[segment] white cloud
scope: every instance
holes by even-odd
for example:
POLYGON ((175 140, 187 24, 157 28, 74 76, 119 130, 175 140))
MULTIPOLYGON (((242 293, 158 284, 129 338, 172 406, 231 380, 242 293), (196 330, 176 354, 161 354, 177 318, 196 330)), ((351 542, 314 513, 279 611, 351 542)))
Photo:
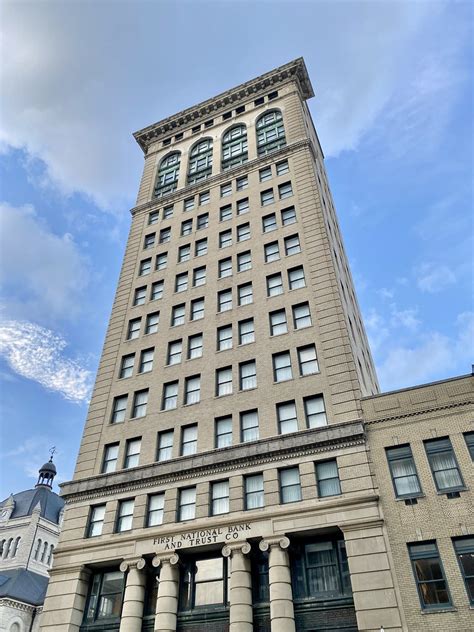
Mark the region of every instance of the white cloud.
POLYGON ((416 316, 418 312, 417 308, 412 308, 401 310, 399 310, 395 304, 391 304, 391 315, 390 322, 393 327, 402 327, 407 329, 411 331, 415 331, 420 326, 421 322, 416 316))
POLYGON ((65 317, 74 315, 78 308, 79 299, 89 280, 88 264, 79 251, 71 235, 67 234, 60 236, 56 235, 40 220, 32 206, 14 207, 0 202, 0 281, 3 293, 9 296, 4 308, 9 310, 9 317, 26 317, 30 313, 35 313, 35 318, 65 317))
POLYGON ((64 352, 67 344, 64 338, 50 330, 28 322, 6 321, 0 323, 0 354, 4 357, 12 371, 23 377, 37 382, 50 391, 58 392, 67 400, 77 403, 87 402, 92 386, 92 373, 83 367, 76 361, 65 356, 64 352))
POLYGON ((417 284, 418 288, 424 292, 433 293, 440 292, 442 291, 451 285, 455 284, 457 280, 456 275, 447 265, 430 263, 424 263, 415 271, 417 284))

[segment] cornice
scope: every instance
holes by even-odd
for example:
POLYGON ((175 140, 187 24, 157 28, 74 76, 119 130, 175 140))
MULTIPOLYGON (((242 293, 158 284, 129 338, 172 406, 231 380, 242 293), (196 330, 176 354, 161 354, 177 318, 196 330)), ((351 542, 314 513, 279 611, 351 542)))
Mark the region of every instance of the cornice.
POLYGON ((439 405, 430 407, 426 407, 417 410, 404 412, 400 412, 397 414, 388 415, 384 417, 378 417, 377 419, 365 420, 364 424, 368 426, 384 422, 404 419, 429 413, 451 409, 465 406, 474 405, 474 400, 471 399, 460 402, 455 402, 443 405, 439 405))
POLYGON ((9 598, 0 598, 0 607, 4 606, 5 607, 10 607, 22 611, 27 612, 31 614, 39 608, 39 607, 25 603, 15 599, 9 598))
POLYGON ((284 65, 274 69, 262 75, 200 103, 135 132, 133 136, 145 154, 149 145, 159 138, 176 132, 181 129, 197 124, 245 100, 258 97, 261 93, 290 81, 294 81, 298 87, 301 97, 305 100, 314 96, 313 90, 303 58, 300 57, 284 65))

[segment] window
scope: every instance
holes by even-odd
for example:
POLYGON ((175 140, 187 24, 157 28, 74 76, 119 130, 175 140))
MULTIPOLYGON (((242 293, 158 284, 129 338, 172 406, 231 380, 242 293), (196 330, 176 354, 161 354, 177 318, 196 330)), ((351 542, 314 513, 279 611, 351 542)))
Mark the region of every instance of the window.
POLYGON ((232 343, 232 325, 227 325, 217 329, 217 350, 220 351, 232 348, 233 344, 232 343))
POLYGON ((275 296, 279 295, 283 293, 283 286, 282 277, 281 273, 275 273, 277 274, 270 275, 266 277, 267 292, 267 296, 272 297, 270 296, 275 296))
POLYGON ((284 334, 288 332, 287 322, 286 317, 286 313, 284 309, 282 309, 269 313, 270 323, 270 332, 271 336, 274 336, 284 334))
POLYGON ((156 260, 156 271, 161 270, 166 268, 167 266, 167 252, 157 255, 156 260))
POLYGON ((158 433, 158 442, 157 461, 161 462, 172 458, 173 438, 173 430, 169 430, 158 433))
POLYGON ((175 152, 165 157, 161 162, 158 171, 155 185, 154 194, 155 197, 161 197, 177 189, 180 165, 180 152, 175 152))
MULTIPOLYGON (((227 596, 228 592, 227 587, 227 560, 221 556, 203 559, 202 557, 189 559, 184 563, 182 570, 182 590, 180 590, 179 611, 192 611, 194 608, 224 606, 228 601, 227 596)), ((204 627, 200 626, 202 630, 206 626, 204 623, 204 627)), ((207 627, 211 627, 208 623, 207 627)))
POLYGON ((257 106, 262 105, 264 103, 265 99, 265 97, 259 97, 254 101, 254 105, 257 106))
POLYGON ((210 190, 202 192, 199 195, 199 205, 201 205, 209 203, 210 199, 210 190))
POLYGON ((468 432, 464 433, 464 436, 466 443, 468 449, 472 460, 474 461, 474 432, 468 432))
POLYGON ((153 312, 155 313, 148 314, 146 318, 145 334, 149 334, 158 332, 159 318, 159 312, 153 312))
POLYGON ((178 262, 181 263, 187 261, 189 261, 191 256, 191 251, 190 246, 191 245, 187 244, 186 245, 180 246, 178 252, 178 262))
POLYGON ((260 182, 269 181, 272 177, 272 173, 271 166, 267 167, 259 170, 259 178, 260 182))
POLYGON ((141 318, 136 318, 138 319, 133 319, 129 321, 128 329, 127 334, 127 340, 130 340, 138 338, 140 334, 141 320, 141 318))
POLYGON ((273 354, 272 358, 273 364, 273 374, 275 382, 282 382, 293 378, 292 371, 290 353, 289 351, 285 351, 277 354, 273 354))
POLYGON ((296 405, 294 401, 277 404, 277 416, 280 435, 299 431, 298 430, 298 422, 297 418, 296 405))
POLYGON ((118 460, 119 447, 119 443, 116 443, 105 446, 102 466, 101 473, 115 472, 118 460))
POLYGON ((244 163, 248 160, 247 131, 245 125, 239 125, 230 129, 223 135, 222 142, 222 169, 223 171, 244 163))
POLYGON ((179 490, 178 511, 178 521, 183 521, 190 520, 195 518, 196 492, 196 487, 190 487, 179 490))
POLYGON ((300 501, 302 498, 299 469, 298 467, 293 467, 280 470, 279 472, 280 494, 280 500, 282 504, 300 501))
POLYGON ((115 531, 118 533, 131 530, 132 529, 132 525, 134 506, 134 499, 125 500, 119 501, 118 510, 117 516, 116 527, 115 531))
POLYGON ((142 417, 146 415, 147 404, 148 400, 148 389, 140 391, 135 393, 132 411, 132 418, 138 418, 142 417))
POLYGON ((208 138, 201 141, 194 145, 190 152, 187 181, 188 184, 196 183, 205 179, 211 175, 212 171, 212 140, 208 138))
POLYGON ((262 218, 262 229, 264 233, 270 232, 277 229, 277 225, 275 212, 270 214, 263 217, 262 218))
POLYGON ((279 194, 280 199, 284 199, 292 196, 293 194, 291 182, 285 182, 287 183, 283 183, 278 186, 279 194))
POLYGON ((245 476, 244 480, 245 496, 245 509, 248 510, 264 507, 264 489, 263 474, 256 474, 254 475, 245 476))
POLYGON ((245 198, 238 201, 237 202, 237 215, 241 215, 246 213, 249 212, 249 198, 245 198))
POLYGON ((417 496, 421 494, 421 488, 414 461, 410 445, 408 445, 386 448, 386 453, 395 493, 398 498, 417 496))
POLYGON ((161 525, 163 522, 164 509, 165 493, 159 493, 148 496, 148 506, 147 511, 146 526, 149 527, 161 525))
POLYGON ((319 367, 316 354, 316 349, 314 344, 313 344, 297 348, 298 359, 300 375, 303 376, 310 375, 319 372, 319 367))
POLYGON ((437 490, 441 492, 446 491, 451 491, 464 488, 464 484, 449 437, 435 439, 424 442, 426 451, 431 469, 435 482, 437 490))
POLYGON ((195 256, 198 257, 207 254, 208 250, 208 245, 207 238, 202 239, 198 240, 195 243, 195 256))
POLYGON ((181 456, 191 455, 197 453, 197 424, 193 424, 182 428, 181 447, 181 456))
POLYGON ((150 301, 151 300, 156 300, 161 299, 163 295, 164 285, 164 281, 160 281, 154 282, 151 287, 150 301))
POLYGON ((87 537, 101 536, 105 517, 106 504, 91 506, 87 532, 87 537))
POLYGON ((178 388, 178 381, 174 381, 163 385, 163 391, 162 410, 169 410, 177 408, 178 388))
POLYGON ((281 111, 277 110, 265 112, 257 121, 256 127, 257 129, 257 147, 259 156, 264 155, 285 146, 286 142, 285 135, 281 111))
POLYGON ((206 282, 206 268, 207 267, 204 266, 197 268, 196 267, 193 271, 193 287, 198 287, 204 285, 206 282))
POLYGON ((232 367, 224 367, 216 370, 216 396, 222 396, 231 394, 233 389, 232 386, 232 367))
POLYGON ((422 609, 427 610, 451 607, 451 601, 446 579, 436 543, 437 542, 420 542, 415 544, 408 544, 408 548, 419 597, 422 609))
POLYGON ((256 388, 257 384, 256 367, 256 363, 254 359, 250 361, 244 362, 239 364, 239 386, 240 390, 248 390, 254 388, 256 388))
POLYGON ((296 213, 294 207, 290 207, 281 211, 281 215, 282 225, 285 226, 290 225, 294 223, 296 223, 296 213))
POLYGON ((229 257, 228 258, 222 259, 218 262, 218 272, 219 278, 225 278, 231 276, 232 276, 232 259, 233 258, 229 257))
POLYGON ((173 211, 174 207, 173 205, 169 205, 169 206, 164 207, 163 212, 163 219, 168 219, 172 217, 173 215, 173 211))
POLYGON ((470 536, 466 537, 453 538, 453 544, 464 581, 466 589, 471 606, 474 605, 474 537, 470 536))
POLYGON ((268 99, 269 101, 278 98, 278 91, 274 91, 268 94, 268 99))
POLYGON ((132 376, 134 363, 135 354, 131 354, 122 357, 121 365, 120 369, 119 378, 127 378, 132 376))
POLYGON ((200 402, 200 375, 185 378, 185 391, 184 404, 189 405, 196 404, 200 402))
POLYGON ((182 292, 188 289, 188 273, 187 272, 176 275, 175 282, 175 292, 182 292))
POLYGON ((252 282, 244 284, 238 286, 238 305, 241 306, 253 303, 253 297, 252 282))
POLYGON ((307 327, 312 325, 310 310, 308 303, 301 303, 303 304, 296 305, 292 307, 294 325, 295 329, 299 329, 307 327))
POLYGON ((144 373, 152 371, 153 367, 154 352, 154 348, 150 348, 142 351, 140 360, 139 373, 144 373))
POLYGON ((246 412, 240 413, 241 441, 244 442, 255 441, 259 439, 259 427, 258 414, 257 410, 252 410, 246 412))
POLYGON ((183 212, 187 212, 193 209, 195 204, 194 199, 194 197, 190 197, 190 198, 185 199, 183 203, 183 212))
POLYGON ((251 251, 246 251, 237 255, 237 271, 240 272, 248 270, 252 268, 251 255, 251 251))
POLYGON ((127 404, 128 396, 126 395, 124 396, 115 397, 114 400, 112 414, 111 419, 111 423, 119 423, 125 421, 125 416, 127 404))
POLYGON ((246 240, 250 239, 251 235, 250 230, 250 225, 251 224, 247 223, 246 224, 242 224, 237 227, 237 242, 245 241, 246 240))
POLYGON ((160 244, 167 243, 170 241, 171 237, 171 228, 167 228, 161 229, 159 235, 159 242, 160 244))
POLYGON ((222 481, 211 483, 211 516, 219 515, 229 513, 229 480, 222 481))
POLYGON ((148 216, 148 224, 151 225, 158 223, 159 219, 159 211, 152 211, 154 212, 150 212, 148 216))
POLYGON ((255 342, 254 322, 254 318, 243 320, 238 323, 239 340, 239 344, 243 345, 255 342))
POLYGON ((231 230, 227 230, 219 233, 219 248, 224 248, 228 247, 232 245, 232 232, 231 230))
POLYGON ((88 603, 85 615, 85 623, 92 623, 98 621, 116 619, 119 624, 122 607, 122 599, 124 588, 124 574, 119 571, 104 572, 102 571, 92 575, 91 580, 91 589, 88 599, 88 603))
POLYGON ((327 425, 327 419, 325 409, 324 399, 322 395, 315 395, 304 399, 305 412, 307 427, 312 428, 322 427, 327 425))
POLYGON ((209 213, 205 213, 200 215, 197 218, 197 230, 202 230, 208 228, 209 222, 209 213))
POLYGON ((298 235, 291 236, 285 237, 284 241, 285 247, 285 252, 287 256, 290 256, 301 252, 301 249, 298 235))
POLYGON ((246 176, 242 176, 236 179, 236 191, 238 191, 245 190, 248 186, 248 177, 246 176))
POLYGON ((231 288, 227 290, 223 290, 218 293, 218 312, 228 311, 232 309, 232 293, 231 288))
POLYGON ((194 299, 191 303, 191 312, 190 319, 193 321, 198 320, 204 318, 204 298, 200 298, 198 299, 194 299))
POLYGON ((265 244, 264 249, 264 258, 266 263, 279 260, 280 258, 278 242, 276 241, 265 244))
POLYGON ((216 419, 216 448, 221 448, 226 447, 232 445, 232 417, 230 416, 220 418, 216 419))
POLYGON ((219 215, 220 221, 226 221, 231 219, 232 217, 232 207, 230 204, 220 208, 220 212, 219 215))
POLYGON ((268 189, 266 190, 261 192, 260 195, 261 202, 261 206, 271 205, 274 201, 274 196, 273 189, 268 189))
POLYGON ((232 194, 232 184, 230 181, 229 183, 222 184, 220 189, 221 197, 225 197, 228 196, 232 194))
POLYGON ((185 323, 185 304, 181 304, 173 307, 172 308, 171 322, 171 326, 177 326, 185 323))
POLYGON ((126 453, 125 457, 124 468, 138 467, 139 463, 140 454, 141 446, 141 438, 137 438, 128 440, 126 444, 126 453))
POLYGON ((180 363, 182 359, 182 339, 174 341, 169 342, 168 347, 167 361, 167 365, 172 365, 180 363))
POLYGON ((341 494, 341 490, 336 459, 322 462, 315 463, 318 497, 327 497, 341 494))
POLYGON ((190 220, 186 220, 181 223, 181 236, 183 236, 188 235, 192 233, 192 229, 193 219, 188 219, 190 220))
POLYGON ((153 247, 155 242, 155 233, 151 233, 151 234, 146 235, 144 239, 144 249, 148 249, 153 247))
POLYGON ((299 266, 288 270, 288 279, 290 291, 291 290, 302 288, 306 286, 303 266, 299 266))
POLYGON ((188 359, 194 359, 202 357, 203 345, 203 339, 202 334, 196 334, 188 338, 188 356, 187 354, 188 359))
POLYGON ((288 172, 289 170, 288 160, 286 160, 276 163, 276 170, 277 176, 280 176, 288 172))
POLYGON ((146 286, 142 286, 144 287, 137 288, 135 289, 133 305, 135 306, 142 305, 145 303, 146 299, 146 286))

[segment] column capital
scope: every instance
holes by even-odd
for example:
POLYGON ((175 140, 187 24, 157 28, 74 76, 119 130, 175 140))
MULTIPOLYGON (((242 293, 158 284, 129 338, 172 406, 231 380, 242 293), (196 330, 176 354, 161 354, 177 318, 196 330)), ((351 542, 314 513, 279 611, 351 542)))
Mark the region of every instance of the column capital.
POLYGON ((134 568, 139 570, 143 570, 146 566, 146 562, 142 557, 136 558, 124 559, 121 563, 119 568, 121 572, 125 572, 134 568))
POLYGON ((286 550, 290 545, 290 539, 286 536, 281 537, 273 537, 262 539, 259 544, 260 550, 264 552, 269 550, 272 547, 279 546, 282 550, 286 550))
POLYGON ((248 555, 251 550, 251 545, 246 541, 242 542, 234 543, 225 545, 222 549, 222 555, 225 557, 231 557, 235 553, 241 553, 244 555, 248 555))
POLYGON ((180 560, 178 555, 173 551, 169 551, 165 553, 156 554, 152 561, 152 565, 156 568, 168 563, 172 566, 177 565, 180 560))

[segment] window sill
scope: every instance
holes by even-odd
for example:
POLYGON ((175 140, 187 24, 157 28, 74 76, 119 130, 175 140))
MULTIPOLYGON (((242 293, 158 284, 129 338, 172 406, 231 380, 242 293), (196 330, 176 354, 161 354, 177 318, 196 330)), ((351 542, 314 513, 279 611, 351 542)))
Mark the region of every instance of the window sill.
POLYGON ((458 488, 454 488, 441 491, 437 491, 437 495, 440 496, 446 496, 447 494, 459 492, 464 492, 469 491, 469 487, 456 487, 458 488))
POLYGON ((419 499, 424 498, 427 496, 424 494, 412 494, 414 495, 406 496, 395 497, 395 500, 398 502, 405 502, 406 500, 419 499))
POLYGON ((457 612, 457 609, 453 607, 446 607, 444 608, 440 607, 442 608, 425 609, 421 609, 420 612, 423 615, 427 615, 444 613, 448 613, 457 612))

